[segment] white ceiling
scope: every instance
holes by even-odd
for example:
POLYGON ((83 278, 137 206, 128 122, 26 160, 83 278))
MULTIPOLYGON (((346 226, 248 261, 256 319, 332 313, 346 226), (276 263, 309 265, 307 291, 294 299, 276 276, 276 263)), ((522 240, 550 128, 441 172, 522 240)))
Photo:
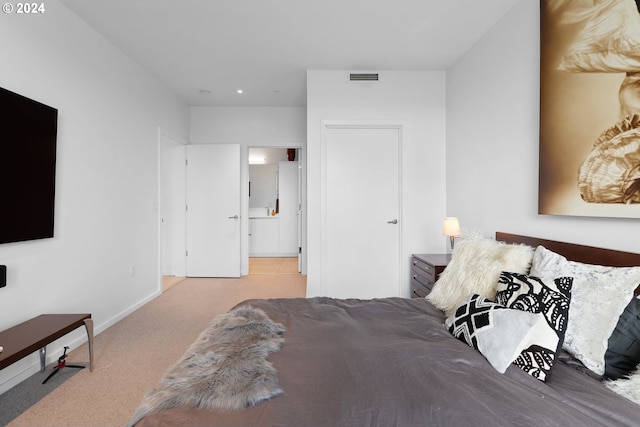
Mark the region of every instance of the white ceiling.
POLYGON ((149 71, 190 105, 257 106, 306 106, 306 69, 363 71, 392 70, 446 70, 497 22, 518 0, 59 0, 118 48, 149 71), (238 88, 245 90, 241 96, 235 92, 238 88), (200 94, 201 89, 209 91, 208 95, 200 94))

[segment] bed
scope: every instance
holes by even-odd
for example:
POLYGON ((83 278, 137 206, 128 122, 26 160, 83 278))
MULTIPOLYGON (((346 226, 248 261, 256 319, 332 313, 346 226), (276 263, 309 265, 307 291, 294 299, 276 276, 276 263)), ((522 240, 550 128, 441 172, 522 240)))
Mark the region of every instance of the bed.
MULTIPOLYGON (((434 301, 423 298, 337 299, 325 297, 244 301, 223 319, 216 319, 154 390, 150 391, 129 424, 141 427, 188 425, 199 426, 455 426, 464 425, 491 426, 640 426, 640 405, 614 391, 610 384, 629 380, 633 366, 616 380, 596 372, 564 346, 569 303, 562 295, 553 301, 554 314, 516 309, 490 302, 504 296, 506 291, 492 283, 493 290, 473 289, 475 296, 459 295, 453 312, 434 297, 434 301), (498 369, 488 350, 454 335, 457 320, 466 307, 484 300, 496 320, 507 313, 523 320, 507 322, 527 326, 527 338, 509 349, 519 359, 498 369), (550 367, 516 365, 534 347, 538 335, 529 331, 550 325, 550 318, 563 330, 553 354, 550 367), (253 316, 250 328, 262 345, 246 353, 245 335, 235 335, 239 311, 244 318, 253 316), (249 396, 232 386, 223 397, 219 393, 222 388, 248 380, 228 375, 228 369, 252 378, 248 387, 262 387, 249 396), (230 358, 221 360, 213 335, 226 334, 225 350, 230 358), (229 367, 228 363, 246 362, 254 357, 265 359, 260 371, 246 365, 229 367), (211 369, 211 358, 216 359, 215 376, 201 375, 211 369), (179 372, 196 366, 202 368, 198 375, 179 372), (228 347, 230 341, 239 346, 228 347), (232 399, 241 395, 241 402, 232 399)), ((514 291, 513 280, 531 280, 560 289, 577 288, 575 277, 538 280, 532 273, 539 246, 573 266, 612 268, 615 274, 621 273, 636 284, 622 293, 623 303, 617 305, 626 313, 634 299, 634 291, 640 283, 640 254, 616 251, 498 232, 495 239, 470 239, 468 244, 457 242, 452 261, 434 287, 432 294, 444 293, 461 269, 493 270, 505 287, 514 291), (511 260, 497 249, 518 253, 511 260), (517 269, 507 281, 503 272, 517 269), (529 256, 528 265, 516 265, 529 256)), ((620 328, 622 313, 615 313, 615 332, 620 328)), ((611 346, 612 331, 604 344, 611 346)), ((490 274, 481 280, 496 281, 490 274)), ((590 270, 589 279, 597 274, 590 270)), ((549 361, 536 356, 535 360, 549 361)))

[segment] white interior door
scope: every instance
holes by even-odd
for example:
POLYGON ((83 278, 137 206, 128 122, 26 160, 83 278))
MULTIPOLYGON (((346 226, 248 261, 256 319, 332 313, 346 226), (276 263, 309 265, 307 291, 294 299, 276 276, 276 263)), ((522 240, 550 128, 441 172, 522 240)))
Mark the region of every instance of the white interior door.
POLYGON ((400 127, 326 126, 323 140, 323 203, 322 282, 328 296, 338 298, 370 298, 400 296, 400 239, 401 235, 400 210, 400 156, 401 140, 400 127))
POLYGON ((191 277, 240 277, 240 227, 240 146, 236 144, 213 144, 209 145, 187 145, 187 275, 191 277))

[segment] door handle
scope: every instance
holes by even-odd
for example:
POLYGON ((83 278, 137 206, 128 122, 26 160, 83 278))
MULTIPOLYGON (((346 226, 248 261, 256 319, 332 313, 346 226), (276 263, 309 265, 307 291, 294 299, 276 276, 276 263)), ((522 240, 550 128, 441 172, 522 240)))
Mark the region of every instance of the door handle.
POLYGON ((398 222, 398 220, 396 219, 394 219, 390 221, 387 221, 387 223, 392 224, 397 224, 398 222))
POLYGON ((240 217, 237 215, 232 216, 228 217, 228 219, 237 219, 240 217))

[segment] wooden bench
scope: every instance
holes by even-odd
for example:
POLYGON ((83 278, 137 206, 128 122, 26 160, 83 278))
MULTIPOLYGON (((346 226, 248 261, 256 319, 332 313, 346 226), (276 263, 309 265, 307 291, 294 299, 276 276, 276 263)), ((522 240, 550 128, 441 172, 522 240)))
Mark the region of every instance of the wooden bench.
POLYGON ((41 372, 44 372, 46 363, 46 345, 65 335, 81 326, 85 326, 88 338, 90 364, 90 370, 93 371, 93 321, 90 314, 44 314, 0 332, 0 346, 4 347, 0 355, 0 370, 34 352, 39 350, 41 372))

